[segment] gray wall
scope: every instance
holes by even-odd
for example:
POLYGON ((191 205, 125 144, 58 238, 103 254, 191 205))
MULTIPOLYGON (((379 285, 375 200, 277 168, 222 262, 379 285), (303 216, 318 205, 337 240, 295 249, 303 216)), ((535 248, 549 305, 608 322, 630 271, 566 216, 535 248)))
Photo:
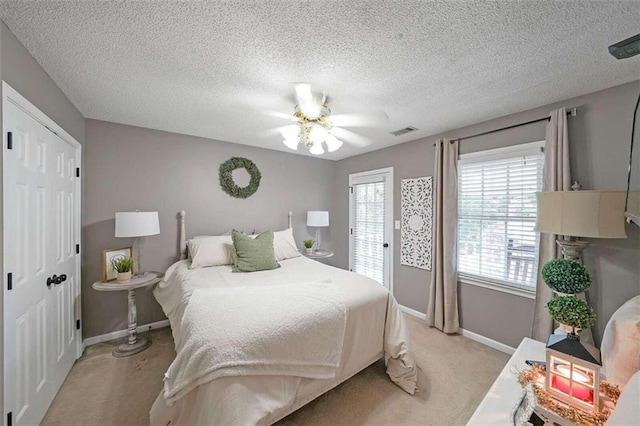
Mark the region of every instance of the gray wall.
MULTIPOLYGON (((84 118, 24 47, 16 38, 3 21, 0 20, 0 79, 4 80, 81 143, 84 141, 84 118)), ((0 292, 0 318, 3 318, 3 296, 4 292, 0 292)), ((3 343, 4 339, 0 337, 0 363, 3 363, 3 343)), ((3 387, 0 387, 0 405, 4 406, 3 387)), ((0 197, 0 222, 4 221, 2 215, 2 197, 0 197)), ((0 188, 2 185, 2 161, 0 161, 0 188)), ((0 269, 3 269, 2 256, 0 256, 0 269)), ((2 123, 0 119, 0 131, 4 135, 2 123)), ((0 368, 0 378, 4 384, 2 376, 3 372, 0 368)), ((0 239, 4 238, 0 229, 0 239)), ((0 115, 2 106, 0 102, 0 115)), ((4 407, 0 407, 4 413, 4 407)), ((5 150, 0 150, 2 154, 5 150)))
MULTIPOLYGON (((348 174, 389 166, 394 166, 394 217, 400 219, 400 179, 433 175, 434 141, 441 137, 461 137, 544 117, 551 110, 562 106, 578 108, 578 116, 569 118, 569 134, 571 149, 572 176, 583 184, 584 189, 625 190, 629 152, 632 114, 636 96, 640 90, 638 81, 602 91, 425 138, 404 144, 346 159, 337 162, 331 233, 336 254, 334 264, 341 267, 348 267, 348 174)), ((640 293, 640 227, 627 225, 628 240, 591 240, 591 246, 586 250, 584 262, 594 278, 594 284, 589 291, 590 302, 598 314, 598 320, 594 330, 596 341, 600 341, 607 320, 619 306, 631 297, 640 293)), ((459 284, 459 302, 462 327, 511 346, 517 346, 523 337, 529 336, 533 310, 533 300, 467 284, 459 284)), ((394 254, 394 293, 399 303, 420 312, 427 312, 430 272, 400 265, 398 249, 394 254)), ((460 153, 466 153, 533 141, 544 140, 546 123, 542 122, 460 142, 460 153)), ((399 247, 400 231, 394 231, 394 246, 399 247)))
MULTIPOLYGON (((189 236, 222 234, 234 227, 248 230, 286 229, 288 210, 294 211, 294 236, 301 247, 301 239, 312 236, 315 231, 306 227, 306 210, 331 210, 335 162, 241 145, 87 119, 85 149, 85 189, 83 227, 83 333, 85 338, 127 328, 126 292, 95 292, 90 285, 101 278, 101 254, 104 249, 130 246, 133 240, 114 238, 114 213, 118 211, 144 210, 159 211, 161 235, 145 238, 142 251, 142 269, 163 271, 176 260, 178 249, 178 230, 177 213, 184 209, 187 213, 187 232, 189 236), (222 191, 218 182, 218 166, 232 156, 247 157, 257 165, 263 175, 260 187, 253 196, 243 200, 233 198, 222 191)), ((165 319, 164 313, 149 291, 138 291, 138 323, 143 324, 165 319)), ((327 233, 323 237, 323 246, 332 249, 331 239, 327 233)))

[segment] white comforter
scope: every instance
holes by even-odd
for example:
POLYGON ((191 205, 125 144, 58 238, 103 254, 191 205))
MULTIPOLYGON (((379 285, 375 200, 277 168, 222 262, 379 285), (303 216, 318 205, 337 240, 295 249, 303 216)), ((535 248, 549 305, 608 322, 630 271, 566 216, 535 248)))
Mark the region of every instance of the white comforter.
MULTIPOLYGON (((217 267, 188 270, 188 261, 178 262, 167 270, 164 281, 153 291, 170 320, 176 346, 177 358, 169 369, 164 391, 160 394, 151 411, 151 424, 267 424, 272 423, 367 366, 384 352, 387 363, 387 372, 393 381, 412 395, 416 389, 417 371, 408 346, 408 336, 401 313, 395 300, 381 285, 365 277, 300 257, 281 262, 282 267, 275 270, 252 273, 232 273, 230 267, 217 267), (310 286, 310 282, 326 284, 322 291, 329 289, 334 293, 334 307, 343 304, 346 308, 347 318, 335 371, 328 375, 336 378, 317 379, 310 374, 291 374, 263 375, 259 372, 237 371, 237 376, 208 374, 215 363, 197 362, 190 366, 188 352, 194 348, 192 328, 200 321, 211 321, 203 308, 207 303, 204 296, 208 292, 221 296, 212 308, 217 310, 215 321, 221 321, 225 314, 234 312, 235 321, 225 322, 223 334, 235 335, 234 327, 243 327, 236 314, 251 315, 252 309, 260 298, 282 298, 288 286, 293 294, 296 289, 310 286), (229 292, 235 293, 235 300, 222 295, 229 292), (250 292, 261 297, 249 297, 250 292), (171 382, 178 377, 185 379, 171 382)), ((323 359, 315 359, 312 363, 334 361, 333 350, 328 350, 323 359)), ((214 340, 217 332, 215 327, 208 327, 214 340)))

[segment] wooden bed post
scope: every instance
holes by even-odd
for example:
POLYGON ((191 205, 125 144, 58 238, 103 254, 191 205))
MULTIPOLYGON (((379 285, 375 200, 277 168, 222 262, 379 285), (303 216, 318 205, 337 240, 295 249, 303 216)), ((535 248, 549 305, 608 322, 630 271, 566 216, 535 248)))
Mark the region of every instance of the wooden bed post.
POLYGON ((187 258, 186 232, 185 221, 186 213, 183 209, 179 214, 179 225, 180 223, 179 238, 180 260, 183 260, 187 258))

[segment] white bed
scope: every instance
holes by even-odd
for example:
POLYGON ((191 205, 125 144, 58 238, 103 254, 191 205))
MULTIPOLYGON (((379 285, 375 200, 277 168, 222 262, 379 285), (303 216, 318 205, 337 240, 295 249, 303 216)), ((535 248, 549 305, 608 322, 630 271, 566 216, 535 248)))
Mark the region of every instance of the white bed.
MULTIPOLYGON (((229 265, 189 270, 189 260, 181 260, 167 270, 164 281, 157 286, 154 293, 170 321, 178 355, 177 359, 165 376, 165 387, 154 403, 150 413, 151 425, 186 424, 222 424, 227 425, 272 424, 364 369, 384 355, 387 362, 387 372, 392 380, 411 395, 416 390, 417 370, 409 349, 408 336, 402 315, 395 300, 383 286, 368 278, 314 261, 301 256, 279 262, 281 267, 273 270, 249 273, 233 273, 229 265), (191 334, 185 332, 185 323, 193 322, 194 308, 207 292, 224 292, 271 291, 277 294, 288 288, 297 289, 320 282, 324 289, 330 289, 345 307, 344 331, 338 355, 339 362, 330 378, 316 378, 311 374, 301 378, 294 373, 254 374, 245 370, 209 380, 203 375, 183 392, 170 394, 169 385, 177 370, 191 367, 184 353, 193 345, 191 334)), ((237 314, 242 305, 232 297, 224 301, 216 300, 215 309, 237 314)), ((252 309, 248 305, 242 314, 251 315, 252 309)), ((280 302, 273 300, 286 310, 287 300, 280 302)))

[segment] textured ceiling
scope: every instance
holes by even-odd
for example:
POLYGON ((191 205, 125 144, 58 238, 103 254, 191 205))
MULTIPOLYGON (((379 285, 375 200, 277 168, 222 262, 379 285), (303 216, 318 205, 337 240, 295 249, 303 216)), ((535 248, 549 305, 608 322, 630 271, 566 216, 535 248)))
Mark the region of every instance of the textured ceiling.
POLYGON ((290 123, 272 113, 293 113, 293 82, 308 82, 329 94, 334 114, 384 109, 391 120, 383 127, 354 129, 374 141, 366 149, 347 146, 322 158, 339 159, 614 86, 640 78, 640 57, 617 61, 607 53, 607 46, 640 32, 640 3, 636 1, 411 1, 288 1, 200 2, 0 1, 0 16, 85 117, 116 122, 292 152, 283 145, 278 134, 267 130, 290 123), (387 132, 411 125, 420 131, 396 138, 387 132))

